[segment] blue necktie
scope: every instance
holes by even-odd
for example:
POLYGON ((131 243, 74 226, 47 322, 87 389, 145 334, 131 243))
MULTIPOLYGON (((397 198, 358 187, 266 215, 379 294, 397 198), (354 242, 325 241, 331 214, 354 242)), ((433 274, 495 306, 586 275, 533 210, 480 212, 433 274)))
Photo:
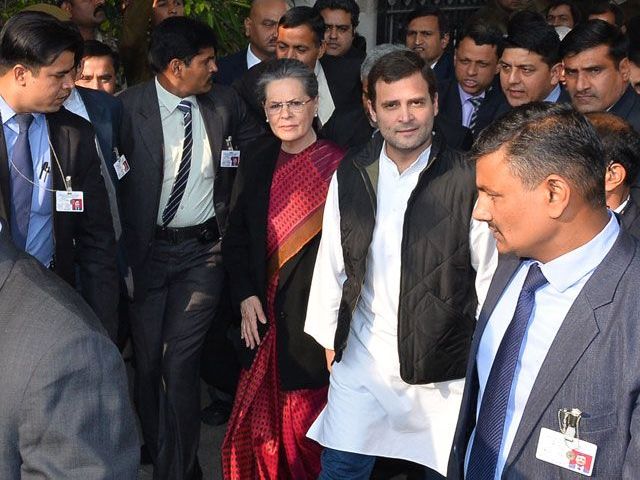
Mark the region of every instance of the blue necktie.
POLYGON ((534 263, 530 267, 518 299, 514 315, 504 335, 497 352, 488 378, 481 404, 466 475, 466 480, 490 480, 494 479, 504 430, 507 406, 513 381, 514 374, 522 343, 535 302, 535 292, 548 282, 545 278, 538 265, 534 263))
POLYGON ((16 114, 15 117, 19 127, 19 133, 13 149, 10 167, 10 184, 11 198, 10 221, 11 232, 14 243, 20 250, 25 250, 30 217, 33 187, 33 165, 28 133, 30 125, 34 118, 31 114, 16 114))
POLYGON ((191 110, 192 104, 188 101, 182 99, 177 108, 183 113, 184 119, 184 134, 182 154, 181 160, 176 178, 173 185, 167 204, 163 210, 162 219, 163 226, 167 226, 173 219, 177 211, 186 188, 190 170, 191 162, 193 141, 192 134, 192 114, 191 110))

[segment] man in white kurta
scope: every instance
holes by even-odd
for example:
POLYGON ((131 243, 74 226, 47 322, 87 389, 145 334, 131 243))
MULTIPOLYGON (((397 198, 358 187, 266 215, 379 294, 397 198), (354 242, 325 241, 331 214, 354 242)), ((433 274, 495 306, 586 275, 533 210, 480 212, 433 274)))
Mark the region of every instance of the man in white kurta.
MULTIPOLYGON (((367 256, 364 281, 350 325, 349 340, 340 362, 333 363, 328 404, 307 434, 328 449, 373 457, 380 456, 404 459, 425 465, 445 476, 464 384, 462 379, 422 385, 410 385, 401 379, 397 336, 401 270, 401 248, 407 203, 423 171, 429 167, 432 140, 431 127, 438 102, 433 102, 432 115, 411 112, 417 105, 415 86, 419 87, 420 75, 383 85, 384 92, 377 86, 379 103, 381 93, 389 92, 391 102, 406 110, 394 120, 379 112, 377 119, 385 141, 380 152, 376 200, 375 225, 367 256), (398 138, 397 132, 420 131, 420 120, 427 121, 428 139, 420 145, 415 140, 413 156, 406 156, 406 138, 398 138)), ((341 240, 338 182, 335 175, 329 189, 323 220, 323 232, 311 288, 305 330, 330 352, 334 349, 334 339, 343 285, 346 278, 341 240)), ((473 222, 469 230, 471 257, 474 268, 492 261, 494 252, 493 241, 487 229, 473 222)), ((323 472, 320 478, 338 478, 327 473, 327 459, 323 457, 323 472)))

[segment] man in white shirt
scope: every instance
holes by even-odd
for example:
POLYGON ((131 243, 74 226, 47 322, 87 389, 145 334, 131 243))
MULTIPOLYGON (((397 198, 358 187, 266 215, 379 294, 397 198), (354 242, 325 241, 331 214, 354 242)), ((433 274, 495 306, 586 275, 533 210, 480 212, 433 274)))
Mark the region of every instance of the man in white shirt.
POLYGON ((460 156, 447 149, 440 137, 431 133, 438 106, 433 72, 415 52, 404 50, 384 55, 368 73, 369 112, 381 131, 368 144, 346 156, 331 183, 324 214, 322 238, 315 269, 304 330, 326 348, 329 366, 333 362, 328 404, 307 434, 324 446, 321 479, 368 479, 376 456, 406 459, 427 466, 429 478, 440 478, 445 472, 463 385, 461 378, 475 323, 474 268, 482 260, 471 251, 491 239, 476 238, 469 222, 475 198, 473 172, 460 156))
POLYGON ((636 478, 639 466, 638 398, 640 375, 632 366, 639 362, 637 322, 640 306, 638 294, 640 261, 636 240, 620 227, 618 218, 606 209, 605 198, 606 157, 596 133, 585 117, 566 104, 533 103, 512 110, 483 132, 473 147, 479 195, 473 218, 487 222, 495 237, 501 257, 479 319, 469 357, 464 395, 454 442, 448 478, 474 480, 520 479, 528 476, 553 480, 573 477, 567 471, 575 469, 569 453, 588 455, 594 460, 583 464, 583 473, 599 479, 636 478))
POLYGON ((196 480, 202 476, 197 457, 200 422, 199 366, 204 341, 220 299, 224 278, 219 239, 225 226, 232 185, 236 169, 225 162, 222 153, 230 145, 240 150, 263 132, 247 114, 245 106, 232 89, 219 85, 213 86, 211 76, 215 71, 216 38, 212 30, 200 22, 184 17, 171 17, 154 28, 150 46, 150 62, 157 76, 150 81, 127 89, 121 96, 123 107, 120 153, 126 155, 130 168, 121 185, 123 232, 126 250, 133 274, 134 294, 131 306, 131 327, 136 356, 136 395, 144 439, 154 464, 154 479, 196 480))

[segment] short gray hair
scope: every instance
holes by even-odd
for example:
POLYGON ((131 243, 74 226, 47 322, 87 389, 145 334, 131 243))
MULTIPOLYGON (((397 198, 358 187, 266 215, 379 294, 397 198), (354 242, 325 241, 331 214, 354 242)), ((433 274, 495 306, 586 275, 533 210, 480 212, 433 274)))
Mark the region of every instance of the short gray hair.
POLYGON ((407 51, 411 49, 401 44, 395 44, 385 43, 376 46, 368 52, 360 68, 360 80, 364 83, 366 82, 371 71, 376 62, 386 55, 393 52, 400 51, 407 51))
POLYGON ((309 97, 314 98, 318 97, 318 82, 315 73, 304 64, 298 60, 285 58, 276 60, 269 61, 264 71, 261 75, 257 83, 257 96, 261 104, 264 104, 266 97, 266 87, 273 81, 287 79, 297 79, 302 85, 305 92, 309 97))

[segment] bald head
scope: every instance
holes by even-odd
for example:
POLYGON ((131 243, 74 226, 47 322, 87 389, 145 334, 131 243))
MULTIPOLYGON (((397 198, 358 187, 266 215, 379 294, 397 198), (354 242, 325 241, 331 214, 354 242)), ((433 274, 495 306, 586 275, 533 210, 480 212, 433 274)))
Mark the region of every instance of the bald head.
POLYGON ((283 0, 254 0, 252 3, 249 16, 245 20, 245 35, 249 38, 251 49, 255 55, 259 57, 263 61, 273 57, 275 53, 278 21, 288 9, 287 1, 283 0))

